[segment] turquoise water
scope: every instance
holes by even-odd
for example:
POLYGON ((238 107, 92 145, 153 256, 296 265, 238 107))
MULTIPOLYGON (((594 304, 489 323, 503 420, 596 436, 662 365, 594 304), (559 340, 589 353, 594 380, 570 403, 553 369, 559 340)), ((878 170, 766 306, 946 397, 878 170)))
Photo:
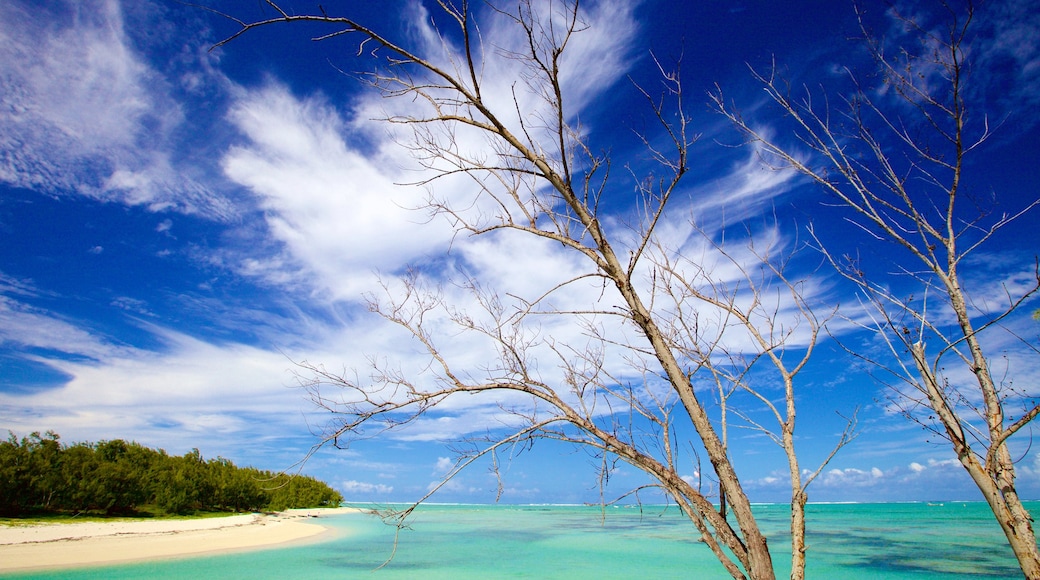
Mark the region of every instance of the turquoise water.
MULTIPOLYGON (((347 514, 322 519, 335 531, 327 541, 297 546, 224 555, 54 572, 5 576, 9 578, 114 579, 163 578, 197 580, 211 578, 335 578, 371 580, 497 578, 640 579, 728 577, 706 547, 693 539, 692 525, 682 520, 676 510, 611 508, 549 506, 423 506, 413 520, 412 528, 401 534, 396 555, 384 568, 376 570, 392 553, 394 532, 373 515, 347 514)), ((1021 578, 1012 554, 985 504, 956 502, 939 505, 915 504, 838 504, 809 506, 809 578, 850 580, 984 578, 1021 578)), ((756 506, 764 531, 768 534, 780 577, 787 576, 786 531, 789 515, 786 506, 756 506)))

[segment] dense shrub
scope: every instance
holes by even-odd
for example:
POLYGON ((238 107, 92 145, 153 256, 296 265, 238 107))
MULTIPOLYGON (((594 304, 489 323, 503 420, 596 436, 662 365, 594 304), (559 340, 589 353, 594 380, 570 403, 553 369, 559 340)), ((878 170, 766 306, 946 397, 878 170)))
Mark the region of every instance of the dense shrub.
POLYGON ((0 515, 11 516, 46 513, 80 513, 135 514, 145 509, 163 514, 183 514, 201 511, 254 511, 339 506, 342 496, 326 484, 309 476, 280 474, 248 467, 241 469, 225 458, 204 460, 197 448, 182 456, 170 456, 163 450, 154 450, 133 442, 119 440, 63 445, 55 432, 36 433, 19 440, 12 432, 6 441, 0 441, 0 515))

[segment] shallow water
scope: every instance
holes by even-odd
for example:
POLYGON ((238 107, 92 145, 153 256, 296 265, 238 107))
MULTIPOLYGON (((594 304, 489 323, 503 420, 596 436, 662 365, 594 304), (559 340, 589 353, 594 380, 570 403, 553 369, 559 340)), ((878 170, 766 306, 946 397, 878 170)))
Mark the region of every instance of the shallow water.
MULTIPOLYGON (((591 578, 599 579, 726 578, 727 574, 675 509, 574 507, 564 506, 424 506, 400 537, 396 556, 383 568, 376 570, 393 552, 394 532, 377 518, 357 513, 323 518, 322 522, 336 530, 329 540, 311 544, 233 554, 33 574, 9 575, 4 578, 63 579, 101 579, 162 578, 198 580, 208 578, 364 578, 368 580, 498 578, 591 578)), ((917 504, 830 504, 809 506, 808 578, 873 579, 1021 578, 1010 549, 985 504, 956 502, 939 505, 917 504)), ((787 525, 790 517, 786 505, 755 506, 764 531, 768 534, 779 578, 786 576, 789 566, 787 525)))

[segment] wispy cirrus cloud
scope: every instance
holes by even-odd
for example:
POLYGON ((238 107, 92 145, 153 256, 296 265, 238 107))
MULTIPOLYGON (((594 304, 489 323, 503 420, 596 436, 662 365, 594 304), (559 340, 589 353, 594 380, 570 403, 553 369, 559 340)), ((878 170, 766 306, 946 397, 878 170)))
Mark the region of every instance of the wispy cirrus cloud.
POLYGON ((48 5, 33 5, 11 2, 0 6, 0 137, 0 180, 12 185, 58 195, 72 192, 98 199, 148 207, 158 211, 166 208, 224 219, 233 211, 227 201, 175 163, 172 138, 185 119, 184 107, 173 97, 171 81, 154 69, 133 45, 125 28, 123 6, 116 0, 90 0, 83 2, 62 1, 48 5))
MULTIPOLYGON (((459 247, 467 241, 456 237, 451 224, 440 217, 431 221, 424 207, 428 189, 398 184, 418 182, 433 175, 400 142, 409 138, 406 129, 392 127, 375 119, 398 116, 423 116, 422 103, 408 99, 384 99, 373 91, 355 94, 348 105, 338 105, 322 94, 296 96, 285 86, 273 80, 258 88, 239 87, 227 118, 246 140, 228 150, 221 161, 226 176, 258 197, 272 237, 284 246, 285 253, 263 264, 251 261, 250 271, 271 280, 298 282, 310 275, 316 291, 334 300, 356 300, 361 293, 378 289, 375 273, 392 274, 412 263, 443 254, 452 243, 459 247)), ((565 66, 583 68, 583 74, 564 75, 574 81, 564 87, 568 105, 576 113, 619 80, 632 64, 631 45, 637 32, 633 3, 604 1, 592 4, 582 17, 592 26, 575 37, 572 50, 579 55, 565 66), (597 54, 595 67, 581 57, 597 54)), ((527 78, 522 61, 510 55, 528 48, 518 26, 507 18, 488 9, 487 32, 483 37, 482 94, 521 135, 521 121, 530 129, 550 118, 541 89, 529 90, 517 87, 517 78, 527 78)), ((441 179, 429 186, 428 193, 474 215, 493 213, 497 208, 475 193, 476 184, 463 176, 441 179)), ((416 8, 410 24, 432 59, 448 68, 463 60, 458 47, 440 41, 422 9, 416 8)), ((496 154, 484 135, 462 126, 452 127, 450 148, 476 158, 493 158, 496 154)), ((537 5, 538 18, 547 20, 557 6, 547 3, 537 5)))
MULTIPOLYGON (((399 115, 423 115, 411 99, 385 99, 373 92, 354 94, 348 103, 337 103, 321 93, 298 96, 274 79, 258 87, 238 87, 227 118, 244 138, 222 157, 226 177, 252 192, 263 210, 269 236, 281 249, 268 257, 240 261, 239 272, 311 295, 312 300, 356 306, 366 293, 382 294, 384 284, 398 289, 402 272, 417 265, 432 289, 443 284, 444 300, 477 316, 481 308, 468 292, 450 281, 470 276, 505 296, 509 292, 532 299, 565 279, 588 270, 591 264, 560 251, 546 241, 508 234, 471 237, 457 234, 451 222, 418 209, 430 195, 476 214, 490 215, 498 209, 479 194, 476 184, 464 176, 439 179, 425 188, 399 184, 417 182, 432 175, 399 142, 410 137, 375 119, 399 115)), ((611 55, 593 68, 581 62, 587 74, 570 74, 576 84, 565 87, 575 113, 620 80, 632 62, 630 46, 637 30, 631 3, 597 2, 583 18, 596 25, 575 37, 575 48, 583 54, 611 55)), ((516 86, 523 65, 508 54, 525 48, 524 40, 506 18, 491 13, 485 38, 484 96, 518 128, 521 120, 535 128, 545 106, 544 95, 516 86)), ((411 441, 440 441, 515 422, 495 401, 483 398, 442 405, 439 414, 416 422, 396 436, 411 441)), ((494 346, 476 339, 456 336, 442 348, 462 368, 482 368, 495 354, 494 346)), ((365 351, 399 361, 401 368, 420 370, 428 366, 428 356, 413 343, 365 340, 365 351)), ((452 132, 453 146, 476 157, 494 158, 497 152, 483 136, 461 126, 452 132)), ((459 61, 454 47, 440 43, 419 10, 412 24, 418 37, 428 40, 426 49, 445 62, 459 61)), ((561 294, 557 307, 584 307, 597 301, 603 290, 591 283, 561 294)), ((582 327, 546 320, 542 335, 561 341, 582 340, 582 327)), ((321 352, 308 355, 309 360, 351 368, 340 353, 324 358, 321 352)), ((357 328, 347 328, 345 333, 358 334, 357 328)))
MULTIPOLYGON (((410 137, 371 119, 398 115, 422 117, 421 104, 409 99, 383 99, 375 93, 360 93, 346 105, 338 105, 324 94, 298 96, 275 80, 257 88, 239 87, 228 118, 245 139, 222 157, 226 176, 254 193, 263 208, 271 237, 285 250, 269 260, 243 263, 249 271, 274 283, 311 289, 326 300, 355 303, 364 292, 380 292, 382 282, 397 288, 397 275, 411 265, 443 264, 422 271, 431 288, 443 283, 441 299, 461 311, 478 318, 482 308, 467 292, 451 284, 469 276, 499 295, 534 300, 563 282, 594 271, 594 264, 545 240, 508 232, 472 237, 456 235, 450 224, 440 218, 425 224, 425 213, 409 209, 421 205, 425 190, 397 182, 415 182, 431 175, 397 141, 410 137)), ((754 152, 709 186, 688 192, 690 201, 677 200, 673 219, 661 225, 662 243, 677 251, 691 250, 691 239, 701 236, 690 220, 704 215, 706 235, 714 235, 727 224, 714 218, 728 202, 733 221, 746 219, 788 189, 794 174, 762 167, 754 152)), ((635 61, 630 48, 637 29, 631 4, 601 1, 584 18, 594 26, 574 37, 582 55, 609 55, 608 59, 588 59, 576 85, 564 87, 576 113, 614 85, 635 61)), ((534 129, 546 122, 544 95, 517 85, 523 68, 510 54, 525 47, 516 27, 499 16, 485 36, 484 99, 504 111, 508 122, 534 129)), ((474 399, 460 406, 446 405, 396 434, 403 439, 417 441, 445 440, 514 421, 493 402, 474 399)), ((551 382, 562 370, 548 343, 579 345, 588 342, 587 328, 575 317, 541 317, 531 335, 545 339, 538 369, 551 382)), ((463 177, 434 180, 428 187, 432 195, 477 220, 502 210, 479 195, 479 186, 463 177)), ((539 307, 564 311, 609 311, 617 306, 597 282, 587 281, 569 285, 539 307)), ((495 354, 494 345, 457 336, 457 328, 434 336, 452 336, 440 352, 464 369, 485 367, 495 354)), ((477 158, 493 159, 498 153, 486 138, 462 126, 451 132, 451 148, 477 158)), ((378 352, 388 358, 402 357, 404 369, 423 369, 427 355, 414 352, 417 345, 389 344, 378 352)), ((439 58, 459 62, 451 46, 430 42, 429 51, 448 51, 439 58)), ((724 280, 741 278, 741 271, 720 268, 712 274, 724 280)), ((627 227, 623 220, 603 215, 619 235, 627 227)), ((433 38, 425 22, 415 20, 421 38, 433 38)), ((788 242, 779 235, 775 241, 758 240, 779 250, 788 242)), ((609 336, 621 345, 627 341, 617 330, 609 336)), ((622 217, 632 213, 633 207, 620 207, 622 217)), ((821 283, 810 291, 824 292, 821 283)), ((703 244, 696 249, 711 253, 703 244)), ((311 361, 334 362, 314 357, 311 361)))
MULTIPOLYGON (((53 429, 71 439, 117 438, 134 439, 153 445, 183 449, 198 445, 203 437, 210 448, 238 449, 247 441, 262 441, 277 432, 281 437, 306 436, 304 414, 311 411, 298 389, 292 389, 291 363, 285 354, 237 344, 217 345, 163 329, 154 329, 163 339, 162 350, 111 347, 82 340, 65 351, 74 349, 91 359, 43 354, 34 358, 69 377, 63 385, 26 394, 0 392, 0 417, 6 428, 20 432, 53 429)), ((73 339, 80 331, 74 327, 63 329, 72 333, 73 339)), ((41 316, 37 323, 54 324, 41 316)), ((59 348, 55 343, 40 348, 59 348)))
POLYGON ((253 271, 274 280, 299 267, 305 280, 331 300, 358 300, 363 292, 374 291, 377 271, 393 272, 428 253, 443 250, 453 234, 442 222, 427 225, 424 213, 407 209, 417 205, 414 198, 422 194, 418 189, 396 186, 395 179, 402 179, 402 156, 384 151, 394 145, 386 141, 369 147, 372 138, 387 138, 376 123, 344 118, 338 110, 321 95, 297 98, 284 86, 274 83, 255 90, 242 89, 229 114, 229 120, 248 140, 228 150, 222 161, 227 177, 252 191, 265 211, 269 235, 283 245, 288 259, 282 262, 286 269, 269 271, 257 262, 253 271))
POLYGON ((109 338, 84 327, 81 322, 64 318, 44 309, 30 305, 13 297, 0 294, 0 345, 13 348, 60 353, 66 356, 96 360, 103 360, 113 356, 125 355, 128 349, 109 338))
MULTIPOLYGON (((1036 124, 1036 116, 1020 113, 1035 109, 1040 102, 1040 45, 1036 32, 1040 24, 1040 5, 1034 0, 1002 0, 974 7, 970 32, 959 47, 963 68, 960 89, 967 112, 965 129, 968 139, 980 138, 999 126, 996 137, 1002 139, 1028 131, 1036 124), (1017 121, 1012 125, 1003 125, 1003 121, 1013 115, 1017 121)), ((953 28, 958 29, 966 23, 966 14, 959 14, 960 21, 949 20, 952 12, 942 7, 901 0, 888 8, 889 26, 881 39, 890 56, 903 52, 915 58, 904 64, 913 68, 913 75, 907 78, 917 86, 943 100, 949 72, 938 59, 948 59, 948 50, 941 45, 949 41, 953 28)), ((885 93, 891 88, 884 84, 878 91, 885 93)), ((897 69, 904 65, 893 61, 897 69)))
MULTIPOLYGON (((1001 87, 986 96, 991 103, 996 103, 1003 110, 994 112, 1002 116, 1012 112, 1035 110, 1040 104, 1040 37, 1035 32, 1040 29, 1040 5, 1034 0, 1007 0, 985 4, 979 11, 980 18, 979 35, 968 49, 977 53, 976 65, 970 72, 975 87, 1001 87)), ((1018 119, 1025 122, 1008 129, 1015 132, 1030 130, 1036 123, 1036 115, 1016 115, 1018 119)))

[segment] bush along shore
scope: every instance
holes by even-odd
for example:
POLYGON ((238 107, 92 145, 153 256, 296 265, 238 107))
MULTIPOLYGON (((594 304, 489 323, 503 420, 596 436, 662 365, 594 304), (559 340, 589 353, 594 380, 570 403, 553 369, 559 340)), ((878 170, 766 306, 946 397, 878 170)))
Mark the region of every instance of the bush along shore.
POLYGON ((342 500, 341 495, 325 483, 309 476, 284 474, 248 467, 238 467, 225 458, 204 460, 197 448, 181 456, 171 456, 161 449, 157 450, 119 439, 94 443, 63 444, 55 432, 37 433, 19 440, 12 432, 6 441, 0 441, 0 517, 18 517, 63 514, 73 515, 86 514, 131 516, 160 515, 186 515, 204 512, 229 512, 279 511, 292 508, 337 507, 342 500))

